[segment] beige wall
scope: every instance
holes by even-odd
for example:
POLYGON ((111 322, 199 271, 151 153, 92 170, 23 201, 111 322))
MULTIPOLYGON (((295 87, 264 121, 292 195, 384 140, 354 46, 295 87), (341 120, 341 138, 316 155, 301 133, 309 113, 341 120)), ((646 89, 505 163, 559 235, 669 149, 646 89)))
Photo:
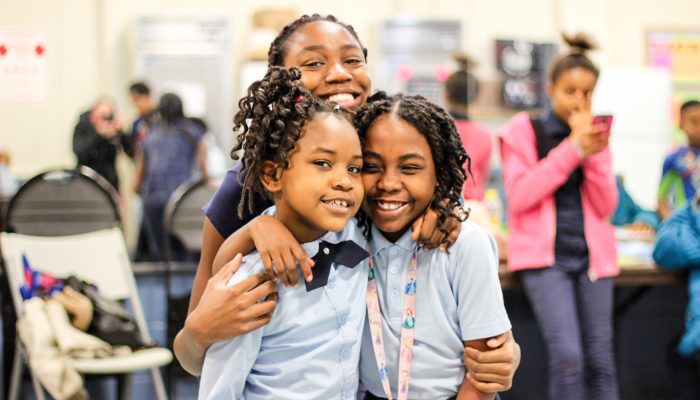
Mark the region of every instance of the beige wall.
POLYGON ((80 112, 84 110, 100 95, 109 95, 115 98, 120 108, 130 116, 133 112, 127 98, 127 86, 134 77, 134 21, 139 15, 160 13, 227 15, 232 22, 234 39, 232 57, 234 69, 241 60, 233 55, 240 53, 250 27, 250 16, 261 7, 277 5, 297 7, 300 12, 332 13, 343 20, 353 24, 370 49, 370 69, 377 53, 374 37, 379 21, 398 13, 410 14, 425 18, 462 18, 465 48, 481 62, 477 74, 486 79, 496 76, 493 66, 493 39, 513 37, 542 40, 558 40, 558 32, 563 29, 569 31, 584 30, 594 35, 602 47, 596 58, 602 65, 637 66, 644 64, 644 29, 651 26, 700 27, 700 0, 652 0, 645 2, 629 0, 462 0, 405 1, 369 0, 337 1, 304 0, 298 1, 164 0, 0 0, 0 27, 18 27, 39 28, 48 32, 50 43, 50 95, 47 102, 36 104, 0 104, 0 148, 7 148, 13 155, 13 173, 28 176, 47 167, 74 164, 74 159, 70 147, 72 129, 80 112))

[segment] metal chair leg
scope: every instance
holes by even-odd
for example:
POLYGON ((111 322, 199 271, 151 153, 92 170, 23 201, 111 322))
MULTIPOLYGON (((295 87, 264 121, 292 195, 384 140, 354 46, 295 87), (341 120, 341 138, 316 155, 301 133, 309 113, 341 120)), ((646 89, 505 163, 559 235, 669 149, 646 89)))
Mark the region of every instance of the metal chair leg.
POLYGON ((151 373, 154 389, 158 400, 167 400, 168 398, 166 390, 164 383, 163 378, 158 368, 152 368, 151 373))
POLYGON ((16 346, 12 365, 12 369, 10 377, 10 382, 8 396, 8 400, 17 400, 19 396, 19 392, 20 388, 23 369, 20 352, 16 346))

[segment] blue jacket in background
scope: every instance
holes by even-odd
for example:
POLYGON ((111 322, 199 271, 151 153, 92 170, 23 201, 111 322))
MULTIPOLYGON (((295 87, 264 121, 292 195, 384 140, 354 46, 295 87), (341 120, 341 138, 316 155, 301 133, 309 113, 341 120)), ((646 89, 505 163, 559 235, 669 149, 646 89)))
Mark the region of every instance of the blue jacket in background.
POLYGON ((687 205, 677 211, 661 224, 656 234, 656 240, 653 258, 662 268, 673 271, 684 269, 690 270, 688 286, 689 298, 686 314, 685 330, 678 346, 679 353, 688 357, 700 349, 700 210, 691 205, 687 205))
POLYGON ((656 212, 644 209, 635 202, 625 189, 619 177, 616 180, 619 196, 618 205, 611 219, 611 223, 616 226, 621 226, 634 223, 644 223, 655 229, 656 229, 659 223, 659 218, 656 212))

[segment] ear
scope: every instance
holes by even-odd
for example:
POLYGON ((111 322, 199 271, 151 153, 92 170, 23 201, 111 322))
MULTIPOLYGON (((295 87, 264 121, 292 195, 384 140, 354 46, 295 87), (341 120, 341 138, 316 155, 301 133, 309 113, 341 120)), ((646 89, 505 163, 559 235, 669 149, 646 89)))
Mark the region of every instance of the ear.
POLYGON ((277 164, 271 161, 264 161, 262 173, 260 177, 261 182, 264 188, 269 192, 273 194, 281 191, 281 186, 280 179, 282 172, 282 168, 277 168, 277 164))

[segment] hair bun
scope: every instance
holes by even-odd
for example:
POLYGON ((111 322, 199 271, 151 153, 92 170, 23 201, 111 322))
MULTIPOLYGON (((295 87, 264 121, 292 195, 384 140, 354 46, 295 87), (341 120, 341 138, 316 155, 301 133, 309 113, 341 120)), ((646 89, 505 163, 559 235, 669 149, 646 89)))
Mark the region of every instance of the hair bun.
POLYGON ((465 53, 456 53, 452 55, 452 59, 456 62, 458 71, 468 71, 473 69, 477 64, 475 60, 465 53))
POLYGON ((562 38, 567 45, 570 49, 570 54, 575 55, 577 54, 584 55, 589 51, 593 50, 597 48, 596 44, 585 34, 580 32, 573 35, 568 35, 562 32, 562 38))

